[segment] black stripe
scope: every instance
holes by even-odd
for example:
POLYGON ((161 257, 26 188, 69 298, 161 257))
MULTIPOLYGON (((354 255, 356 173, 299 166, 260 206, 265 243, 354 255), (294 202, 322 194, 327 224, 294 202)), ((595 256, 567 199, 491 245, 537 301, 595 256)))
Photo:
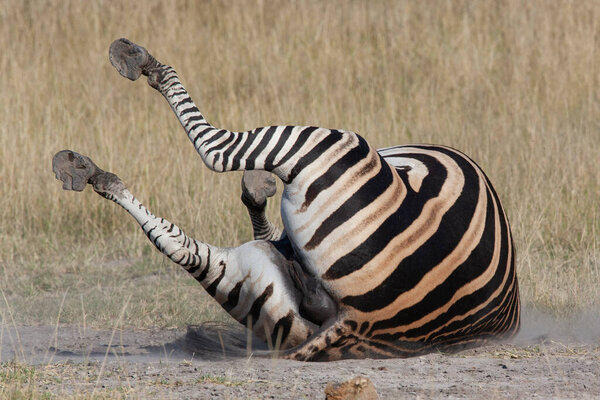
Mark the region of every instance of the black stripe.
MULTIPOLYGON (((206 122, 203 116, 200 114, 201 115, 196 115, 189 117, 186 121, 186 126, 193 122, 198 121, 206 122)), ((191 109, 187 109, 182 112, 182 116, 193 111, 193 108, 189 108, 191 109)))
MULTIPOLYGON (((180 117, 182 117, 186 115, 187 114, 194 112, 199 112, 198 108, 195 106, 188 108, 180 112, 180 117)), ((191 117, 186 121, 186 125, 195 120, 204 119, 201 114, 200 116, 195 116, 191 117)))
MULTIPOLYGON (((492 293, 497 289, 504 278, 508 254, 507 249, 508 240, 506 226, 501 220, 500 226, 501 232, 500 258, 498 262, 498 267, 493 277, 482 287, 476 291, 461 298, 448 309, 448 311, 442 314, 435 319, 423 325, 405 332, 402 336, 409 337, 415 337, 425 335, 457 316, 464 314, 488 300, 492 293)), ((462 320, 454 321, 435 334, 437 336, 463 328, 470 328, 479 320, 487 316, 492 310, 498 306, 510 286, 505 284, 499 295, 490 301, 487 306, 462 320)), ((373 329, 379 329, 379 326, 373 329)), ((387 325, 382 323, 383 326, 387 325)))
POLYGON ((212 128, 210 124, 205 121, 204 122, 196 123, 189 127, 188 130, 191 133, 195 132, 195 131, 201 127, 210 127, 212 128))
POLYGON ((207 155, 208 153, 209 152, 218 151, 229 145, 233 141, 237 140, 236 135, 230 132, 228 132, 230 135, 227 139, 217 145, 214 146, 206 151, 207 155))
POLYGON ((180 91, 176 91, 171 94, 172 97, 178 96, 186 94, 188 94, 187 90, 182 86, 182 89, 180 91))
POLYGON ((288 180, 293 181, 296 176, 305 168, 323 156, 323 153, 329 149, 343 138, 344 135, 340 132, 336 130, 332 130, 329 134, 325 136, 322 140, 307 153, 298 160, 296 164, 292 168, 290 173, 288 176, 288 180))
MULTIPOLYGON (((324 220, 304 247, 307 250, 311 250, 318 246, 332 231, 347 221, 363 208, 373 204, 382 193, 389 188, 393 181, 393 170, 380 158, 381 168, 379 172, 364 184, 346 201, 324 220)), ((326 273, 326 280, 330 275, 330 271, 335 271, 330 268, 326 273)), ((354 267, 360 268, 363 264, 354 267)))
POLYGON ((238 282, 230 292, 229 292, 227 301, 222 305, 224 309, 228 312, 229 312, 234 308, 236 307, 239 301, 239 298, 240 292, 246 278, 244 278, 244 279, 238 282))
POLYGON ((267 286, 263 292, 253 303, 249 312, 246 317, 243 318, 240 322, 245 325, 247 325, 248 316, 252 316, 252 324, 254 325, 259 318, 261 310, 263 306, 273 293, 273 282, 267 286))
MULTIPOLYGON (((225 144, 226 145, 228 141, 230 141, 234 139, 234 135, 231 135, 221 143, 214 145, 211 147, 207 147, 204 151, 206 155, 212 151, 220 149, 223 144, 225 144)), ((210 140, 211 144, 222 137, 223 137, 224 134, 228 133, 228 131, 223 129, 220 129, 214 134, 210 140)))
POLYGON ((263 152, 272 138, 275 131, 277 127, 272 125, 271 127, 267 128, 266 132, 261 140, 252 152, 246 159, 246 165, 245 170, 255 170, 255 161, 258 156, 263 152))
MULTIPOLYGON (((504 285, 498 295, 487 305, 484 308, 462 320, 453 322, 435 334, 430 340, 435 343, 438 340, 446 340, 454 337, 458 338, 463 337, 467 334, 474 337, 487 333, 482 331, 482 325, 489 320, 497 317, 497 311, 492 313, 500 304, 503 298, 507 293, 510 285, 504 285), (447 334, 454 331, 457 331, 449 335, 447 334)), ((488 299, 492 292, 498 288, 504 276, 505 269, 500 265, 494 276, 486 286, 463 299, 458 302, 449 309, 447 314, 451 313, 460 315, 470 310, 484 301, 488 299)), ((440 321, 437 326, 441 325, 449 320, 446 315, 442 315, 440 321)), ((414 336, 418 332, 410 330, 407 335, 414 336)), ((433 330, 429 327, 429 331, 433 330)))
MULTIPOLYGON (((357 296, 349 296, 341 300, 343 303, 362 311, 367 312, 383 308, 395 300, 398 296, 414 287, 423 277, 427 273, 443 261, 455 248, 468 228, 478 203, 479 191, 479 176, 474 168, 463 158, 450 154, 461 169, 464 176, 464 187, 458 198, 441 219, 438 229, 426 242, 413 253, 402 260, 392 273, 378 286, 365 294, 357 296)), ((493 250, 485 243, 477 257, 468 264, 470 268, 480 268, 484 266, 477 263, 493 250)), ((452 288, 456 288, 463 285, 456 285, 452 288)), ((429 216, 421 216, 426 219, 429 216)))
POLYGON ((178 78, 176 71, 173 69, 168 67, 161 72, 160 82, 163 87, 163 91, 168 90, 174 86, 179 85, 183 88, 183 86, 178 78), (171 75, 168 78, 167 75, 171 75))
POLYGON ((289 311, 286 316, 278 320, 273 329, 271 337, 271 342, 274 346, 277 342, 277 338, 281 329, 280 339, 280 343, 284 343, 288 336, 294 319, 293 311, 289 311))
POLYGON ((278 153, 279 153, 289 138, 289 136, 292 132, 293 126, 286 126, 281 133, 276 144, 272 150, 270 151, 265 160, 265 170, 270 171, 274 170, 274 166, 273 162, 278 153))
POLYGON ((217 287, 223 278, 225 274, 226 270, 226 265, 222 260, 219 265, 223 267, 222 268, 220 275, 207 287, 206 288, 207 293, 212 297, 214 297, 215 296, 217 287))
POLYGON ((219 161, 220 159, 221 153, 216 153, 213 159, 212 166, 211 170, 217 170, 216 165, 219 161))
POLYGON ((206 128, 197 134, 193 141, 194 147, 197 147, 197 143, 196 142, 203 136, 210 131, 215 129, 214 127, 210 126, 207 128, 206 128))
POLYGON ((244 134, 242 133, 238 133, 234 134, 236 136, 235 140, 223 153, 223 165, 227 165, 231 155, 234 150, 244 138, 244 134))
MULTIPOLYGON (((163 85, 161 92, 165 92, 169 90, 175 86, 179 86, 183 87, 181 83, 177 78, 177 76, 172 76, 167 79, 167 80, 162 82, 161 84, 163 85), (173 81, 171 82, 167 84, 168 81, 173 81)), ((174 96, 170 96, 171 98, 174 96)))
POLYGON ((492 244, 494 240, 495 225, 494 220, 494 208, 491 202, 491 195, 488 200, 486 215, 486 225, 479 243, 467 259, 444 281, 439 283, 437 287, 433 289, 418 303, 397 313, 394 317, 388 320, 378 322, 374 324, 371 331, 412 323, 446 304, 452 297, 456 293, 456 289, 461 287, 479 276, 491 262, 494 248, 490 248, 490 240, 492 244))
MULTIPOLYGON (((199 264, 185 270, 192 275, 194 273, 200 268, 201 264, 199 264)), ((190 260, 194 260, 194 256, 198 254, 193 254, 195 255, 190 256, 190 260)))
MULTIPOLYGON (((176 75, 173 75, 168 78, 164 81, 161 82, 162 88, 161 92, 165 92, 176 86, 179 86, 183 87, 181 83, 178 79, 176 75)), ((174 96, 168 96, 172 98, 174 96)))
POLYGON ((361 325, 359 332, 360 335, 363 335, 369 326, 369 322, 368 321, 364 321, 361 325))
MULTIPOLYGON (((246 137, 245 141, 241 148, 233 155, 232 170, 240 170, 240 164, 241 158, 255 141, 257 136, 258 132, 264 128, 257 128, 253 131, 245 133, 246 137)), ((240 136, 244 136, 244 134, 240 134, 240 136)))
POLYGON ((193 103, 193 99, 192 101, 191 97, 187 96, 187 97, 180 101, 174 104, 176 108, 182 107, 181 106, 186 104, 193 103))
MULTIPOLYGON (((353 148, 331 166, 326 172, 313 181, 307 189, 304 202, 302 207, 308 207, 317 196, 321 192, 325 190, 335 183, 347 170, 367 157, 370 153, 368 144, 363 138, 357 135, 359 140, 358 146, 353 148)), ((361 174, 368 173, 367 168, 361 174)))
POLYGON ((415 192, 407 185, 407 193, 398 210, 393 213, 362 243, 351 252, 342 257, 333 264, 323 276, 324 279, 337 279, 347 275, 359 269, 384 249, 390 241, 410 226, 421 214, 424 204, 430 199, 438 196, 442 186, 447 177, 447 170, 434 156, 422 154, 406 154, 405 156, 419 160, 427 166, 429 173, 423 180, 419 193, 415 192))
MULTIPOLYGON (((302 147, 306 143, 313 132, 319 128, 315 127, 306 127, 299 133, 296 140, 290 149, 281 159, 274 168, 276 168, 284 164, 292 158, 302 147)), ((291 180, 289 177, 284 180, 285 183, 289 183, 291 180)))
POLYGON ((344 325, 347 325, 351 330, 352 331, 356 331, 356 330, 358 326, 357 322, 352 320, 345 320, 344 323, 344 325))
POLYGON ((199 276, 195 278, 198 282, 202 283, 202 282, 206 277, 211 266, 210 267, 211 263, 210 257, 211 255, 210 248, 208 248, 208 251, 206 265, 204 269, 199 276))

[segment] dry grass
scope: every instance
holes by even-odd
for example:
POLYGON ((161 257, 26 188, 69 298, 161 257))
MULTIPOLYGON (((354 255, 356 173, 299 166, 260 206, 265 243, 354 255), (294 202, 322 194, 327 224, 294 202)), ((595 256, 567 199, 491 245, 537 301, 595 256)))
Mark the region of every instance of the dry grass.
MULTIPOLYGON (((153 382, 144 382, 147 392, 144 396, 140 395, 141 389, 133 390, 129 377, 123 377, 123 372, 127 372, 122 366, 106 378, 114 384, 107 388, 96 389, 94 385, 96 379, 99 374, 97 365, 90 364, 86 366, 74 365, 70 363, 58 363, 47 365, 39 365, 33 366, 15 362, 5 362, 0 364, 0 395, 1 399, 22 400, 43 400, 58 399, 81 400, 85 399, 96 400, 110 400, 152 397, 151 386, 153 382)), ((154 383, 154 387, 160 384, 154 383)))
MULTIPOLYGON (((238 130, 279 123, 313 124, 357 131, 378 147, 413 142, 441 143, 465 150, 488 172, 506 206, 515 236, 523 301, 561 315, 600 306, 600 97, 600 4, 596 1, 425 1, 421 2, 389 1, 261 1, 257 2, 181 1, 108 2, 8 0, 0 3, 0 66, 3 95, 0 100, 0 258, 3 320, 18 323, 55 323, 60 309, 60 322, 110 326, 131 292, 125 322, 133 326, 178 326, 222 316, 194 282, 158 255, 122 210, 92 193, 64 193, 51 173, 50 162, 53 153, 66 147, 91 156, 100 166, 118 174, 153 212, 177 223, 191 235, 219 245, 235 245, 251 238, 249 225, 239 199, 239 174, 218 175, 205 169, 163 99, 144 83, 131 83, 121 78, 108 62, 107 49, 112 40, 124 36, 147 47, 159 59, 174 66, 206 116, 216 125, 238 130)), ((277 204, 270 205, 270 213, 277 218, 277 204)))

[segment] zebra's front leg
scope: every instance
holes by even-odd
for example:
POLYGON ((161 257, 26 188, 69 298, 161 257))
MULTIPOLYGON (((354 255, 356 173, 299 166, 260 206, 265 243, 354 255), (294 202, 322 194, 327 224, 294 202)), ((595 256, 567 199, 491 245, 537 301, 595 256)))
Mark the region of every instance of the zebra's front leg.
POLYGON ((265 241, 254 241, 235 248, 222 249, 188 237, 180 228, 166 220, 155 216, 132 195, 118 177, 97 167, 89 158, 69 150, 63 150, 54 156, 52 164, 57 178, 63 182, 63 189, 82 191, 88 182, 98 194, 117 203, 133 216, 156 248, 190 273, 223 308, 238 321, 251 328, 256 336, 283 349, 304 343, 319 327, 300 315, 300 304, 303 296, 295 287, 289 273, 288 262, 273 243, 265 241))
POLYGON ((253 236, 255 240, 277 240, 282 238, 282 233, 267 217, 265 211, 268 197, 272 197, 276 192, 276 183, 274 177, 269 172, 263 171, 245 171, 243 175, 241 186, 242 190, 241 200, 246 207, 253 227, 253 236))

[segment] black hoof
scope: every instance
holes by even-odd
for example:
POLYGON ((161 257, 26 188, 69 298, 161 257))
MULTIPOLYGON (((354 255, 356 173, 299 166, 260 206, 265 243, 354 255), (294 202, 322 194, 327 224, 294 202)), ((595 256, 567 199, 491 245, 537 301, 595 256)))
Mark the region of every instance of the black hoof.
POLYGON ((268 197, 272 197, 276 192, 276 181, 270 172, 257 170, 255 171, 245 171, 242 180, 242 197, 245 204, 257 207, 264 205, 268 197))
POLYGON ((146 49, 133 43, 127 39, 123 38, 116 40, 110 45, 109 52, 109 58, 111 63, 121 75, 133 81, 137 80, 144 71, 144 68, 149 64, 151 57, 146 49))
POLYGON ((82 191, 90 179, 101 171, 90 159, 70 150, 64 150, 55 154, 52 161, 52 168, 57 179, 62 181, 64 190, 82 191))

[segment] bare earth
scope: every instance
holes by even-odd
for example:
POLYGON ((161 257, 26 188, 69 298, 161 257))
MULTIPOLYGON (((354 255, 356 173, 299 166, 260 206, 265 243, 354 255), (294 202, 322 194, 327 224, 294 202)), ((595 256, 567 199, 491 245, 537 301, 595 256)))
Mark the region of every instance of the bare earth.
POLYGON ((598 398, 600 394, 600 349, 598 342, 585 344, 563 343, 554 340, 537 338, 537 344, 519 345, 506 344, 490 346, 451 355, 433 354, 407 359, 377 360, 351 360, 328 363, 307 363, 284 360, 249 358, 202 360, 181 350, 176 339, 184 332, 170 331, 124 331, 84 330, 79 327, 3 327, 1 360, 5 369, 9 360, 35 365, 41 372, 37 390, 62 396, 76 394, 124 395, 134 398, 248 398, 301 399, 325 398, 324 389, 329 382, 340 383, 357 376, 368 377, 373 383, 381 399, 420 398, 532 398, 598 398))

